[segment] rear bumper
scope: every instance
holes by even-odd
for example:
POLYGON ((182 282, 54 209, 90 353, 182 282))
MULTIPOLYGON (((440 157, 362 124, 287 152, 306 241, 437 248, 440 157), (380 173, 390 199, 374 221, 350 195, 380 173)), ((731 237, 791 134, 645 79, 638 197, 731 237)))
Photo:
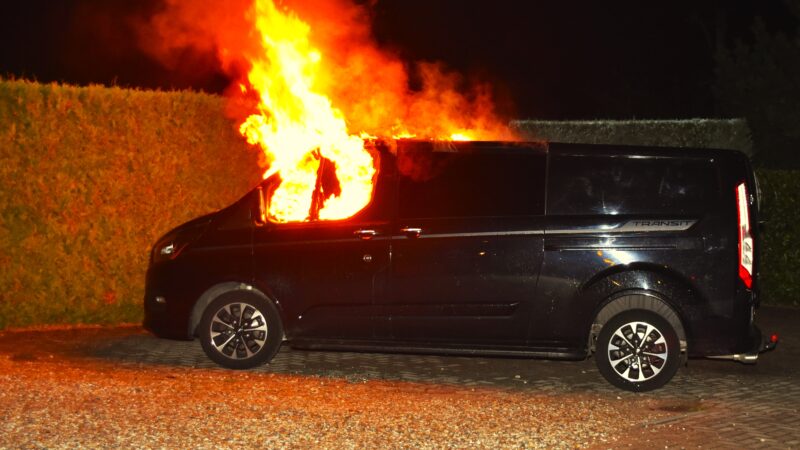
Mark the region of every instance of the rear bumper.
POLYGON ((751 345, 749 349, 742 353, 708 356, 708 358, 713 359, 733 360, 747 364, 755 364, 758 358, 761 353, 775 349, 778 343, 778 337, 775 333, 769 336, 762 334, 760 330, 757 326, 753 325, 751 328, 750 339, 751 345))

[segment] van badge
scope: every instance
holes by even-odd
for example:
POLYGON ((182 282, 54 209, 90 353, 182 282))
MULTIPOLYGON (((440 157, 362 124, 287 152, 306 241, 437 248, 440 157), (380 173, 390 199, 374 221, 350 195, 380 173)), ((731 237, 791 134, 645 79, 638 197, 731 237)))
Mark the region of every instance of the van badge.
POLYGON ((688 229, 697 222, 697 220, 681 219, 651 219, 639 220, 637 219, 628 221, 620 227, 613 230, 616 232, 631 232, 642 231, 646 232, 663 231, 684 231, 688 229))

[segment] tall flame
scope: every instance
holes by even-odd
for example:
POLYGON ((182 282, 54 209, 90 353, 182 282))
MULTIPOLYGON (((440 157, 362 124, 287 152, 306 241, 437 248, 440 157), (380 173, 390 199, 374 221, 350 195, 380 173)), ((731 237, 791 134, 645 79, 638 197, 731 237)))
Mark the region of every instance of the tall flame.
POLYGON ((353 216, 370 202, 378 165, 365 145, 365 139, 411 138, 444 140, 513 139, 504 123, 495 116, 488 86, 465 83, 461 77, 432 62, 409 63, 378 46, 373 39, 370 21, 370 7, 347 0, 164 0, 165 9, 153 18, 142 34, 142 44, 168 66, 180 64, 188 49, 204 54, 214 50, 220 66, 242 89, 228 89, 230 114, 242 121, 240 131, 250 143, 260 145, 269 167, 264 177, 275 176, 277 186, 270 194, 268 216, 278 222, 341 219, 353 216), (257 99, 255 108, 249 106, 250 99, 257 99))
POLYGON ((253 61, 248 77, 250 84, 260 94, 259 114, 250 115, 240 128, 250 144, 260 144, 270 160, 270 167, 264 178, 278 173, 282 180, 270 199, 268 215, 275 221, 306 221, 313 212, 314 192, 319 189, 318 182, 321 161, 325 158, 333 163, 340 188, 339 195, 327 198, 317 212, 319 219, 339 219, 351 216, 366 206, 371 197, 376 169, 371 155, 365 148, 363 139, 348 133, 346 122, 341 111, 333 106, 329 98, 314 91, 321 55, 309 42, 310 27, 294 15, 278 10, 272 0, 257 0, 255 6, 255 25, 260 34, 265 58, 253 61))

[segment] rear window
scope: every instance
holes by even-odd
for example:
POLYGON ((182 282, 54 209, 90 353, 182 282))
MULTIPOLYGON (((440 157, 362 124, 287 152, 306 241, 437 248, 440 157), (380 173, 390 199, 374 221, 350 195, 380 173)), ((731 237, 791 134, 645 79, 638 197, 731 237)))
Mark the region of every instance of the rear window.
POLYGON ((527 151, 507 152, 499 149, 495 152, 490 150, 485 153, 457 153, 412 151, 399 156, 400 187, 398 213, 401 218, 433 218, 543 215, 544 211, 544 191, 546 158, 543 152, 527 151))
POLYGON ((615 215, 620 214, 684 214, 699 213, 716 207, 719 194, 719 180, 715 166, 710 160, 667 158, 552 155, 550 169, 547 214, 562 214, 566 215, 589 214, 615 215))

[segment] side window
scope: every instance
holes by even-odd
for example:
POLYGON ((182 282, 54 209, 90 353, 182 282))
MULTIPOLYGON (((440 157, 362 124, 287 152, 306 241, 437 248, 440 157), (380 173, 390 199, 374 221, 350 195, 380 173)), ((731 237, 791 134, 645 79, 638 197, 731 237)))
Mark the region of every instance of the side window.
POLYGON ((553 155, 551 159, 548 198, 548 214, 609 214, 696 213, 715 208, 719 194, 719 182, 716 169, 712 162, 706 160, 671 158, 634 158, 626 157, 553 155))
POLYGON ((398 163, 400 175, 398 214, 400 218, 490 217, 495 216, 511 216, 542 215, 544 210, 545 155, 541 152, 529 151, 505 151, 498 149, 495 153, 490 150, 481 153, 413 152, 401 154, 398 163))
MULTIPOLYGON (((320 213, 330 201, 335 201, 342 193, 337 165, 330 159, 317 155, 320 162, 314 179, 314 189, 307 195, 297 195, 284 192, 281 199, 282 208, 273 208, 273 202, 276 197, 276 192, 283 182, 278 174, 274 174, 259 185, 260 195, 256 197, 262 221, 274 224, 289 224, 293 226, 300 224, 308 224, 346 220, 351 222, 389 220, 394 200, 394 156, 372 148, 367 148, 371 154, 376 173, 373 179, 372 195, 367 199, 363 196, 349 197, 362 208, 347 217, 320 217, 320 213)), ((304 183, 309 180, 303 179, 304 183)))

